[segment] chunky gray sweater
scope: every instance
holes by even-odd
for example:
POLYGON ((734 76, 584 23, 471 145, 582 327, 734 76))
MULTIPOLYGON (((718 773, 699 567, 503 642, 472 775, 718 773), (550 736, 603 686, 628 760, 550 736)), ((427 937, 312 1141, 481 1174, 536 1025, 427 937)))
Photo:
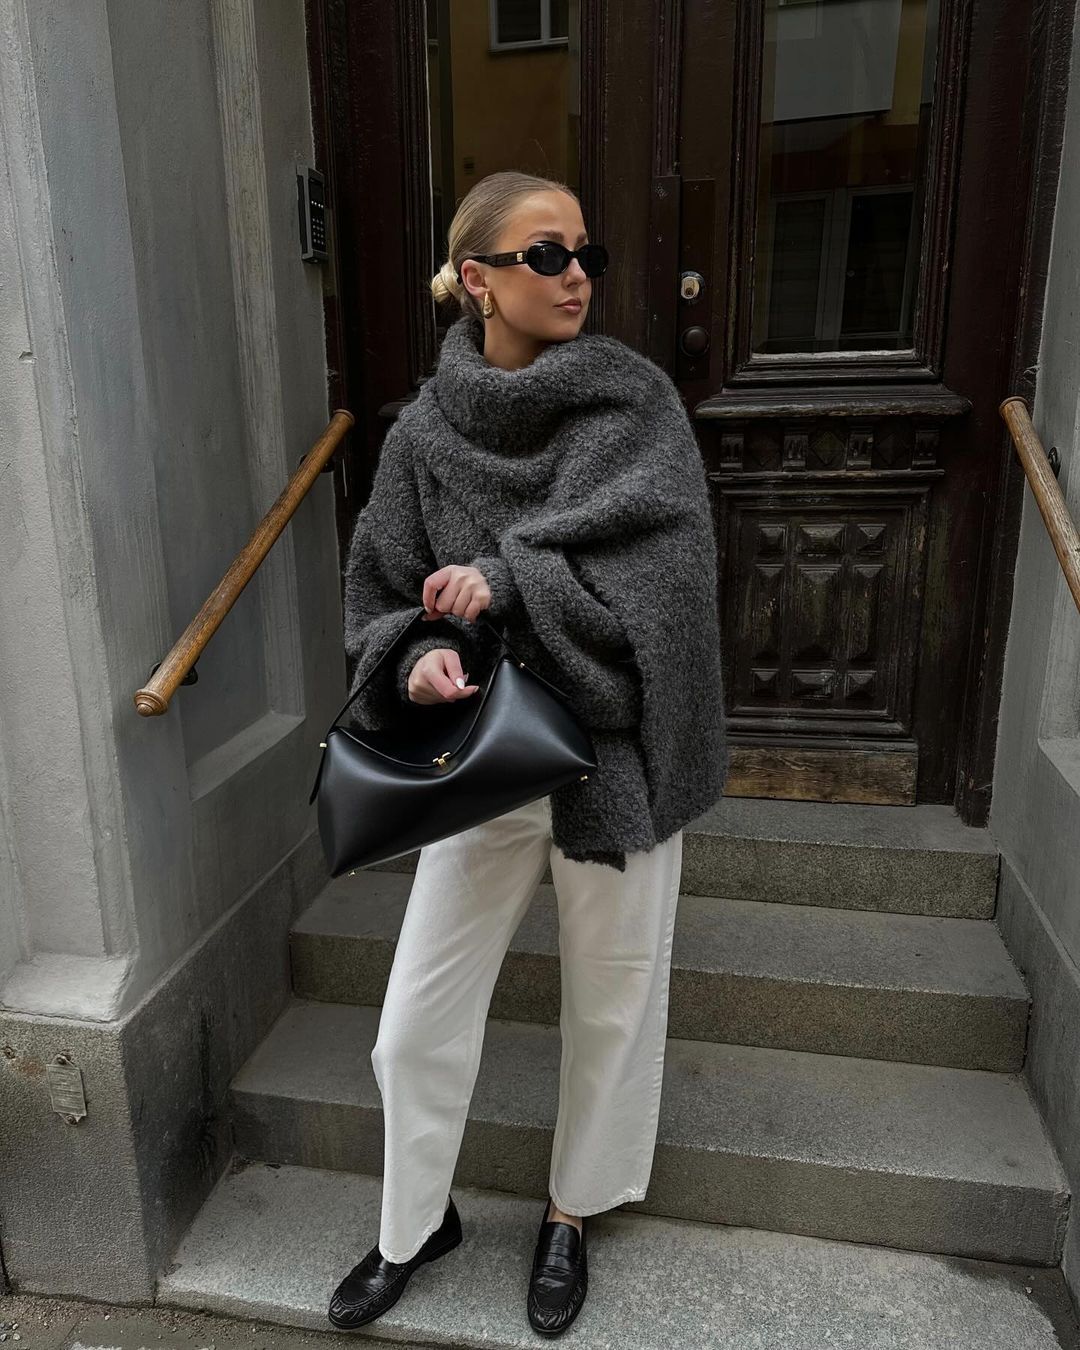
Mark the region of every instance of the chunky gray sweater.
MULTIPOLYGON (((357 518, 345 569, 345 648, 357 662, 352 689, 359 685, 421 597, 427 575, 451 563, 478 566, 490 583, 492 603, 487 615, 527 663, 562 689, 593 737, 597 770, 552 792, 552 838, 569 858, 625 868, 627 852, 650 849, 706 810, 720 797, 729 767, 722 684, 715 539, 705 473, 694 434, 675 386, 661 367, 615 338, 588 334, 548 346, 526 367, 509 372, 485 360, 483 323, 463 314, 444 337, 435 372, 400 414, 383 442, 370 499, 357 518)), ((403 715, 409 672, 422 654, 442 646, 458 650, 471 684, 481 684, 504 649, 487 627, 450 615, 435 621, 379 672, 351 709, 361 726, 384 726, 403 715)))

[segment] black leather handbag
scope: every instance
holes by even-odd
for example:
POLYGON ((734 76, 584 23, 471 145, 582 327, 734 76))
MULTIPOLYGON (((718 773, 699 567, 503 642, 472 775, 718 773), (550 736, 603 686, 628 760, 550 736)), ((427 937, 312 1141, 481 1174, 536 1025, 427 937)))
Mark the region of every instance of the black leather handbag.
POLYGON ((407 703, 399 723, 377 730, 338 727, 336 723, 389 657, 422 621, 422 605, 394 637, 370 672, 339 710, 324 738, 322 756, 308 804, 318 796, 318 827, 331 877, 393 859, 530 802, 569 782, 584 779, 597 765, 594 743, 563 692, 520 660, 503 634, 482 613, 478 616, 506 648, 497 660, 484 688, 468 699, 430 704, 407 703))

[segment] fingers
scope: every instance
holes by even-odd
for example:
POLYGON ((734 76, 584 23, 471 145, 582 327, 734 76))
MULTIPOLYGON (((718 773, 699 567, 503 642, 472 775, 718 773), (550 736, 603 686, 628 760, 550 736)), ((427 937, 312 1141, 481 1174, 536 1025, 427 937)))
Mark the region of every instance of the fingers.
POLYGON ((467 684, 467 673, 462 672, 460 656, 454 649, 434 649, 421 658, 414 668, 416 685, 415 694, 410 692, 409 697, 415 702, 425 703, 446 702, 472 696, 480 686, 467 684))
POLYGON ((487 579, 478 568, 449 565, 429 575, 424 582, 422 601, 427 612, 423 616, 425 620, 433 620, 452 613, 473 624, 481 612, 490 606, 492 598, 487 579))
POLYGON ((444 670, 454 698, 467 697, 479 687, 476 685, 467 685, 467 672, 463 672, 459 653, 453 649, 445 649, 444 656, 444 670))
POLYGON ((463 678, 463 672, 460 654, 456 650, 447 648, 443 653, 443 667, 445 675, 456 685, 458 679, 463 678))
POLYGON ((459 613, 463 615, 465 606, 464 599, 458 599, 463 579, 454 577, 452 568, 448 567, 430 575, 425 581, 423 596, 423 602, 429 612, 424 615, 424 619, 438 619, 448 614, 459 613))
POLYGON ((428 677, 429 688, 433 691, 429 696, 415 700, 423 702, 448 702, 472 696, 480 686, 467 684, 461 689, 454 683, 436 673, 428 677))
POLYGON ((433 663, 426 671, 429 686, 439 699, 450 701, 458 697, 461 692, 455 684, 439 666, 433 663))
POLYGON ((423 616, 425 620, 437 619, 442 616, 443 611, 436 609, 436 598, 441 589, 445 587, 450 577, 450 565, 429 575, 424 581, 422 597, 422 602, 427 613, 423 616))
POLYGON ((469 623, 475 623, 479 615, 490 603, 490 594, 487 600, 484 599, 485 582, 476 593, 475 592, 463 611, 463 616, 469 623))

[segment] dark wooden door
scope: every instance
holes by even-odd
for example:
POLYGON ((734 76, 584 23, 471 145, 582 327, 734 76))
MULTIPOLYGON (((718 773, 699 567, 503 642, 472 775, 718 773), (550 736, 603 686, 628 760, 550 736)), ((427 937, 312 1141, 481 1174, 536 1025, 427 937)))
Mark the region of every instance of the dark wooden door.
POLYGON ((642 0, 523 3, 311 0, 316 109, 331 177, 337 241, 331 322, 332 357, 364 434, 354 438, 343 529, 363 497, 385 422, 431 368, 448 315, 435 312, 427 281, 444 259, 446 228, 457 200, 484 174, 511 166, 565 180, 580 193, 591 237, 608 245, 613 265, 595 288, 587 328, 610 333, 646 352, 675 378, 697 430, 713 493, 719 554, 733 794, 877 803, 956 802, 967 820, 980 820, 988 806, 996 680, 1007 613, 988 621, 990 586, 1000 574, 1007 446, 996 410, 1021 357, 1022 284, 1035 285, 1031 195, 1045 135, 1038 58, 1051 41, 1053 6, 1032 13, 1032 0, 642 0))

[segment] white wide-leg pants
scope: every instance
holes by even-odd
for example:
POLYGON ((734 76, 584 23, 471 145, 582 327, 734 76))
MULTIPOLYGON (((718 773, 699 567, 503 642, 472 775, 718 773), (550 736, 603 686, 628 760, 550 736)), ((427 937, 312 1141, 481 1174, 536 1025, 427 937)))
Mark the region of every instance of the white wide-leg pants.
POLYGON ((551 841, 551 800, 547 796, 421 849, 388 983, 371 1060, 383 1103, 385 1142, 379 1247, 386 1260, 407 1262, 443 1220, 480 1060, 491 996, 504 956, 549 861, 558 902, 561 975, 561 1073, 549 1182, 554 1204, 570 1215, 588 1215, 644 1198, 651 1173, 658 1122, 667 1027, 670 961, 682 866, 682 830, 650 850, 628 853, 625 873, 600 863, 571 861, 551 841))

